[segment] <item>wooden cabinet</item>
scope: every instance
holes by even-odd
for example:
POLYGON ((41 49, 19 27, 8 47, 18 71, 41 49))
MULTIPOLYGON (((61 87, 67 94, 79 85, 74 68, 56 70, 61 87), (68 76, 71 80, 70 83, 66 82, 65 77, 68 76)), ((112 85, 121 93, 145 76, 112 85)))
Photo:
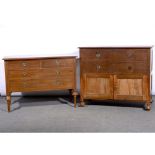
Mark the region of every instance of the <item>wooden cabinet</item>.
POLYGON ((5 63, 6 87, 7 101, 8 107, 8 111, 10 111, 11 97, 11 93, 14 92, 23 92, 42 91, 59 90, 63 90, 67 89, 71 91, 74 98, 74 105, 76 108, 76 95, 77 97, 76 88, 76 57, 72 56, 67 56, 69 57, 51 57, 21 58, 4 58, 5 63))
POLYGON ((151 93, 150 95, 151 87, 151 83, 150 76, 151 78, 152 54, 151 47, 80 47, 80 78, 81 82, 80 83, 81 87, 80 94, 81 102, 81 106, 84 106, 84 100, 86 99, 105 100, 109 99, 114 100, 124 100, 145 102, 145 108, 150 111, 151 93))

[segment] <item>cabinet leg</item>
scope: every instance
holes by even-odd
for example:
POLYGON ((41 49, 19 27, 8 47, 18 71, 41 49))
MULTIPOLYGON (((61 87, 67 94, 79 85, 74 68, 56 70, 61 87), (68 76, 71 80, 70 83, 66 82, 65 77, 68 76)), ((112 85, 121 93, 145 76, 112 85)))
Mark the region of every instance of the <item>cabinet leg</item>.
POLYGON ((11 95, 7 95, 6 97, 7 103, 7 109, 9 113, 11 110, 10 111, 11 107, 11 95))
POLYGON ((83 98, 80 94, 80 103, 79 107, 84 107, 85 105, 85 103, 83 98))
POLYGON ((145 104, 144 108, 146 109, 144 110, 150 111, 151 109, 151 102, 149 101, 148 100, 145 104))
POLYGON ((76 108, 77 98, 78 93, 77 92, 73 90, 72 96, 73 94, 74 98, 74 108, 76 108))

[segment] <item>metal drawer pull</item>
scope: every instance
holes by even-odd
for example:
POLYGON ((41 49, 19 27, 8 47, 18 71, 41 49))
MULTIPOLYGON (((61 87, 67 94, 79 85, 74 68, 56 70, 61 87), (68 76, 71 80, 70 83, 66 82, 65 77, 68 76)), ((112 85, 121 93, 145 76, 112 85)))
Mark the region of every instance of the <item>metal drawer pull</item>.
POLYGON ((22 64, 23 67, 26 67, 27 65, 26 61, 25 63, 24 61, 22 64))
POLYGON ((100 58, 101 56, 100 52, 96 52, 96 58, 100 58))
POLYGON ((58 66, 60 62, 58 61, 60 60, 56 60, 56 63, 58 66))
POLYGON ((56 71, 56 74, 59 75, 60 75, 60 71, 56 71))
POLYGON ((26 76, 28 74, 24 72, 23 75, 24 76, 26 76))
POLYGON ((27 87, 27 83, 25 81, 23 84, 23 87, 27 87))
POLYGON ((99 71, 101 68, 101 66, 99 65, 96 66, 97 71, 99 71))

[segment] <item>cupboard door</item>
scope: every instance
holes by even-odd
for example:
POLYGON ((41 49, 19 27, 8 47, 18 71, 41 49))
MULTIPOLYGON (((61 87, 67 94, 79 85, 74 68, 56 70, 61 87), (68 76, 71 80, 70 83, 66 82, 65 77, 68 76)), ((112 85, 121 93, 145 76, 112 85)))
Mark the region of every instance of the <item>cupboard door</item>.
POLYGON ((124 100, 128 99, 126 100, 144 100, 144 101, 148 99, 149 94, 148 77, 149 76, 143 75, 114 75, 114 99, 124 100))
POLYGON ((113 99, 113 77, 112 75, 96 74, 97 75, 91 74, 86 74, 84 80, 84 98, 97 99, 113 99))

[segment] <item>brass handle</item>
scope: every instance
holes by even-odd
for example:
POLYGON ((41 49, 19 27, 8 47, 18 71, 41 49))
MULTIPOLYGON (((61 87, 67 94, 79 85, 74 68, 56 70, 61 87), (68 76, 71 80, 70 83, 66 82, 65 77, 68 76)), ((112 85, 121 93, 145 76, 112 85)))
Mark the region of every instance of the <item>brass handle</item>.
POLYGON ((96 58, 100 58, 101 56, 100 52, 96 52, 96 58))
POLYGON ((60 75, 60 71, 56 71, 56 74, 59 75, 60 75))
POLYGON ((25 72, 24 71, 23 76, 26 76, 28 74, 25 72))
POLYGON ((27 65, 26 61, 25 63, 24 61, 22 64, 23 67, 26 67, 27 65))
POLYGON ((27 83, 25 81, 23 84, 23 87, 27 87, 27 83))
POLYGON ((99 65, 96 66, 97 71, 99 71, 101 68, 101 66, 99 65))
POLYGON ((60 60, 56 60, 56 63, 58 66, 60 62, 58 61, 60 60))

